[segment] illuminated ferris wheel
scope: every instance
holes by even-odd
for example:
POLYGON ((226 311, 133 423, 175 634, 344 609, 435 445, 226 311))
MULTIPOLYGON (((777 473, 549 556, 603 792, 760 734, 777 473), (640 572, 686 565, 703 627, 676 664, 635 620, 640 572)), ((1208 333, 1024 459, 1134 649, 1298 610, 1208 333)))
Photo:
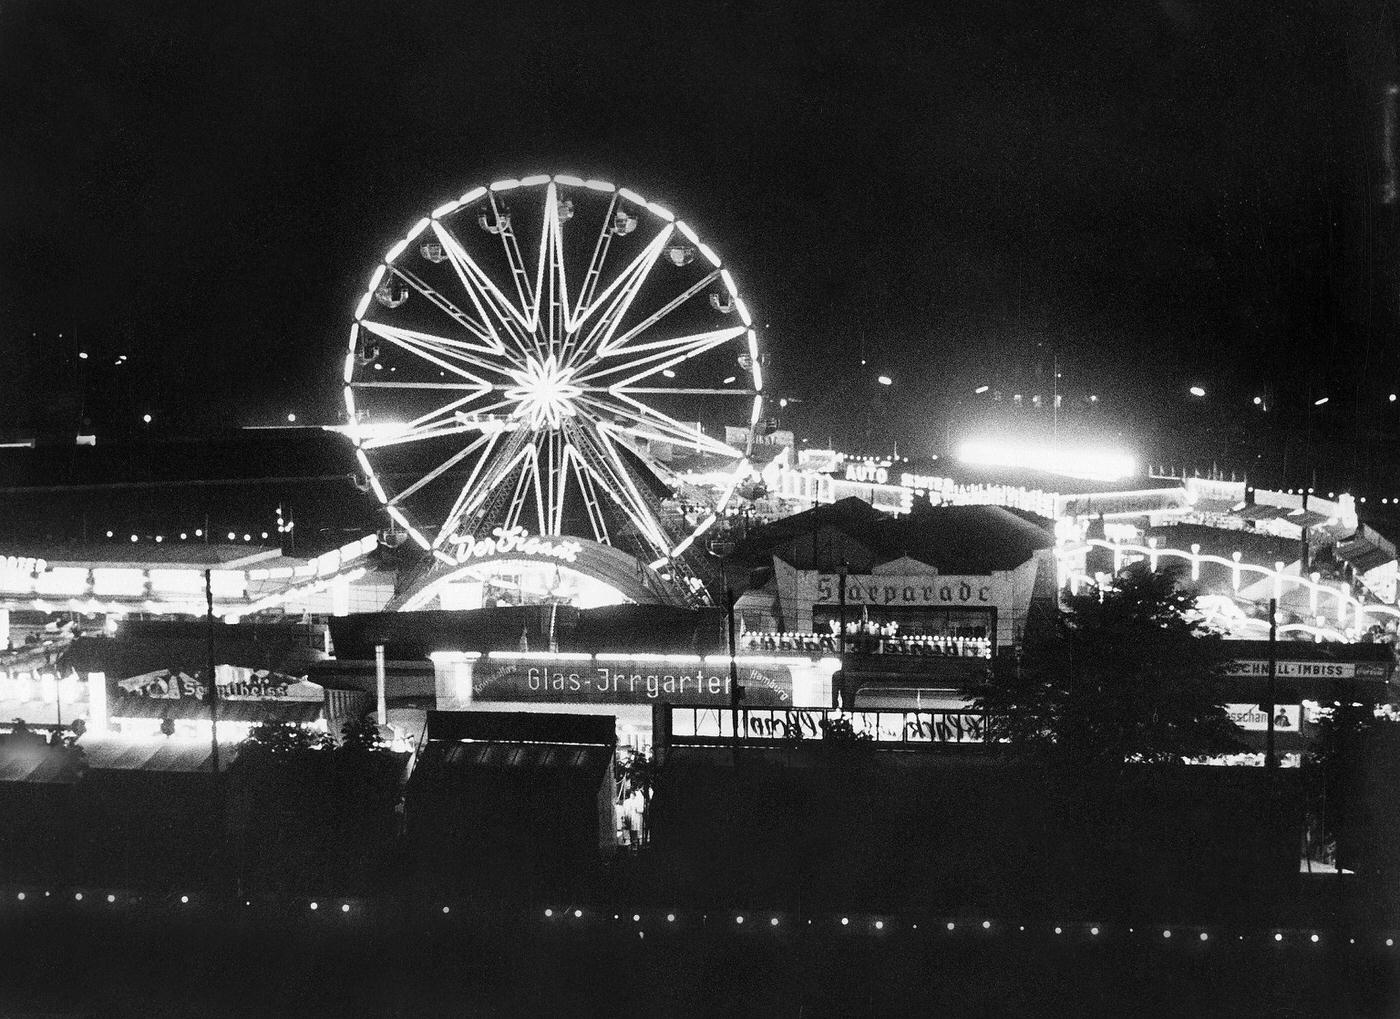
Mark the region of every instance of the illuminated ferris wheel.
POLYGON ((376 266, 355 311, 343 373, 347 428, 372 491, 411 539, 446 563, 457 563, 459 547, 498 528, 588 539, 627 550, 656 566, 679 558, 717 519, 748 471, 753 434, 762 412, 762 361, 752 317, 718 254, 670 211, 625 188, 566 175, 539 175, 475 188, 417 221, 376 266))

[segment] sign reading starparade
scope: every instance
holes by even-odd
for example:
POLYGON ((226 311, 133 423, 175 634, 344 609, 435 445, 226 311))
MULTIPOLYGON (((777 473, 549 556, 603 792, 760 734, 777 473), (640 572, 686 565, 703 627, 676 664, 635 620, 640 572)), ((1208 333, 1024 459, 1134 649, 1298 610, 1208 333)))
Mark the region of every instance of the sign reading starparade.
POLYGON ((492 530, 492 537, 478 538, 468 535, 458 535, 451 539, 457 547, 454 557, 457 563, 463 564, 476 560, 507 556, 521 556, 533 558, 548 558, 567 563, 574 563, 582 547, 578 541, 549 539, 530 535, 523 527, 515 526, 510 528, 498 527, 492 530))
MULTIPOLYGON (((1003 585, 1000 579, 986 576, 900 575, 852 575, 846 577, 844 600, 847 605, 911 605, 922 606, 945 605, 996 605, 1003 585)), ((820 574, 816 576, 816 595, 813 604, 832 605, 842 600, 838 575, 820 574)))

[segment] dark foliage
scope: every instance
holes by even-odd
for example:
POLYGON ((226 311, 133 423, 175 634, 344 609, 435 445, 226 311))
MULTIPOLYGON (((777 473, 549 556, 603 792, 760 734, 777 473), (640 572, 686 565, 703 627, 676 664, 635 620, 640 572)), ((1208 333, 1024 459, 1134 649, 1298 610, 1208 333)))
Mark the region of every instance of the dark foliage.
POLYGON ((831 716, 820 720, 823 740, 842 745, 852 745, 873 744, 873 738, 869 732, 856 731, 850 719, 842 716, 831 716))
POLYGON ((1165 763, 1238 749, 1237 728, 1229 719, 1222 704, 1220 638, 1207 632, 1192 618, 1195 596, 1181 588, 1174 572, 1126 571, 1105 588, 1068 596, 1063 611, 1036 632, 1028 632, 1020 662, 1000 669, 968 691, 978 708, 989 712, 989 734, 1015 752, 1054 757, 1069 765, 1118 768, 1128 762, 1165 763))
POLYGON ((315 731, 299 724, 268 721, 255 726, 240 746, 240 754, 292 755, 329 749, 334 743, 328 734, 315 731))
POLYGON ((371 714, 367 713, 349 721, 342 726, 340 747, 341 751, 353 753, 389 750, 388 744, 383 737, 378 724, 371 714))

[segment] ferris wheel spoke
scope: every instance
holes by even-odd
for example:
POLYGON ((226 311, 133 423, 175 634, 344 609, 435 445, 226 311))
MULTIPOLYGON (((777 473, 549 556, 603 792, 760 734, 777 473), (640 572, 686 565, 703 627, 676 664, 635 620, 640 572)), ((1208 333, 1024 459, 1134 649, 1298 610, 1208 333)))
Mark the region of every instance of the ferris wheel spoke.
POLYGON ((711 396, 735 396, 752 397, 758 392, 752 389, 728 387, 724 388, 702 387, 666 387, 610 386, 608 387, 583 387, 583 392, 600 392, 632 395, 711 396))
MULTIPOLYGON (((610 356, 620 350, 632 339, 637 337, 694 296, 707 288, 712 282, 720 277, 720 270, 714 270, 644 320, 604 346, 600 347, 598 353, 600 357, 610 356)), ((649 343, 628 349, 647 349, 649 343)))
POLYGON ((620 419, 623 425, 630 428, 655 428, 672 437, 666 441, 693 446, 697 451, 704 450, 723 457, 740 458, 744 455, 742 451, 737 450, 690 428, 664 413, 620 393, 611 393, 609 399, 592 396, 586 398, 590 404, 602 413, 604 419, 599 425, 611 427, 618 422, 612 419, 620 419))
POLYGON ((502 330, 523 354, 534 353, 535 347, 531 339, 532 329, 528 317, 520 312, 465 250, 457 239, 439 221, 433 221, 432 228, 439 239, 460 282, 480 314, 500 341, 502 330), (500 331, 494 327, 497 322, 501 325, 500 331))
POLYGON ((567 462, 571 464, 575 478, 575 484, 578 489, 596 540, 604 544, 609 543, 608 531, 593 478, 581 458, 571 445, 565 448, 567 462))
POLYGON ((392 271, 485 345, 482 349, 499 355, 505 352, 504 346, 489 327, 479 322, 457 307, 443 295, 431 287, 415 274, 395 265, 392 271))
MULTIPOLYGON (((664 351, 681 348, 713 340, 718 343, 723 343, 743 335, 746 329, 740 325, 681 336, 649 341, 644 343, 622 348, 615 344, 606 350, 599 350, 597 357, 602 358, 610 358, 635 354, 648 351, 664 351)), ((646 363, 645 358, 632 363, 639 364, 646 363)), ((628 365, 624 365, 618 370, 624 369, 628 365)))
POLYGON ((583 280, 577 301, 566 323, 567 329, 572 333, 582 320, 583 310, 591 303, 609 249, 611 240, 614 235, 613 220, 617 209, 618 195, 614 192, 611 197, 601 230, 583 280))
POLYGON ((586 323, 596 315, 598 319, 581 342, 576 345, 570 357, 576 361, 594 348, 607 345, 650 274, 672 233, 672 224, 667 224, 652 241, 614 281, 587 307, 574 325, 575 333, 581 332, 586 323))
MULTIPOLYGON (((576 448, 580 450, 577 462, 583 469, 583 474, 608 493, 613 504, 634 527, 647 543, 654 548, 665 542, 649 508, 639 494, 629 491, 626 472, 609 452, 603 439, 594 433, 576 440, 576 448)), ((599 516, 601 526, 601 506, 599 516)))
MULTIPOLYGON (((476 393, 464 396, 433 409, 408 422, 407 428, 412 431, 435 427, 445 423, 442 419, 464 405, 482 394, 476 393)), ((454 418, 454 423, 464 423, 454 418)))
MULTIPOLYGON (((443 337, 366 320, 362 324, 368 331, 403 348, 433 361, 440 367, 448 368, 438 357, 450 358, 477 369, 508 377, 508 367, 480 355, 491 351, 483 351, 480 347, 443 337)), ((484 387, 490 385, 485 379, 460 369, 451 369, 484 387)))
POLYGON ((496 232, 502 241, 521 307, 532 322, 535 317, 530 310, 536 306, 536 294, 532 289, 530 279, 524 264, 513 229, 510 215, 504 212, 495 193, 490 191, 488 198, 496 224, 496 232))
POLYGON ((544 474, 547 492, 547 511, 546 516, 549 526, 548 534, 557 535, 562 534, 563 522, 563 514, 568 481, 568 464, 562 431, 550 431, 546 445, 547 457, 544 474))
POLYGON ((396 431, 387 435, 366 439, 362 443, 362 448, 370 450, 440 438, 476 431, 481 431, 479 427, 467 423, 459 422, 449 425, 443 424, 438 427, 409 431, 396 431))
POLYGON ((489 498, 505 485, 523 465, 532 449, 523 433, 515 433, 520 442, 499 456, 478 482, 476 489, 471 491, 457 520, 460 520, 480 511, 489 498))
POLYGON ((406 331, 376 323, 365 321, 363 325, 371 332, 445 371, 449 371, 458 376, 476 384, 484 391, 490 389, 491 383, 457 365, 449 362, 436 355, 429 346, 405 335, 406 331))
MULTIPOLYGON (((477 483, 487 466, 494 463, 492 456, 503 432, 490 433, 485 448, 470 473, 466 482, 460 490, 436 535, 432 544, 435 549, 440 548, 455 531, 456 526, 465 511, 465 507, 474 492, 478 491, 477 483)), ((511 443, 518 441, 518 433, 512 433, 511 443)))
POLYGON ((564 461, 567 467, 572 467, 576 486, 596 540, 605 544, 609 543, 607 523, 594 481, 594 477, 585 461, 582 451, 587 440, 582 436, 583 428, 576 421, 567 421, 562 432, 564 461))
POLYGON ((387 389, 461 391, 465 390, 480 391, 482 387, 477 384, 455 383, 368 381, 356 381, 349 384, 354 389, 387 389))
POLYGON ((465 446, 423 477, 402 491, 392 497, 389 501, 388 505, 398 505, 451 469, 472 453, 479 449, 490 440, 491 436, 483 435, 465 446))
POLYGON ((678 338, 673 340, 656 342, 657 350, 623 363, 600 369, 580 378, 579 384, 595 383, 604 378, 640 368, 644 369, 617 381, 610 382, 606 385, 612 390, 624 388, 651 376, 662 372, 730 341, 744 332, 742 327, 729 328, 678 338))
POLYGON ((638 488, 620 452, 605 432, 600 429, 592 433, 597 437, 599 446, 610 463, 625 496, 623 503, 631 507, 630 516, 634 525, 663 555, 668 545, 667 537, 662 526, 638 488))
POLYGON ((537 533, 544 533, 543 497, 541 491, 539 446, 537 442, 526 447, 524 451, 520 471, 516 478, 513 494, 507 508, 504 525, 508 529, 517 527, 529 494, 533 490, 535 499, 537 522, 537 533))
POLYGON ((556 184, 551 183, 547 186, 544 220, 540 241, 535 289, 535 303, 531 313, 537 332, 542 331, 547 352, 557 354, 567 336, 569 309, 562 229, 556 184))

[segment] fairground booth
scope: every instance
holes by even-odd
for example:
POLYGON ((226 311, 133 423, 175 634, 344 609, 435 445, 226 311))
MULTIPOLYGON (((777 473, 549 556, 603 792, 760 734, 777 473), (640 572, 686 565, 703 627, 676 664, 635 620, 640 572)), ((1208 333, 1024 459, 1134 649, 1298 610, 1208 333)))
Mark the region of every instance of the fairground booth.
POLYGON ((481 610, 360 614, 330 621, 338 658, 316 667, 314 674, 337 686, 373 690, 375 658, 382 648, 388 707, 423 703, 425 693, 431 691, 431 706, 441 711, 534 712, 615 717, 620 744, 651 745, 654 708, 670 702, 728 707, 736 675, 747 705, 781 708, 829 706, 839 660, 818 648, 739 652, 730 671, 725 610, 717 608, 689 609, 655 604, 624 604, 588 609, 559 605, 509 606, 481 610), (430 663, 431 686, 426 688, 421 666, 430 663))
POLYGON ((1396 662, 1391 646, 1379 643, 1279 641, 1271 649, 1268 640, 1231 640, 1222 642, 1224 695, 1229 715, 1242 731, 1241 739, 1248 749, 1236 763, 1258 763, 1265 751, 1271 713, 1276 751, 1283 766, 1296 766, 1319 733, 1318 726, 1336 704, 1379 706, 1395 703, 1396 692, 1392 684, 1396 662), (1273 681, 1270 692, 1271 656, 1273 681))
POLYGON ((207 617, 211 609, 217 624, 216 655, 219 689, 229 702, 224 717, 232 734, 244 725, 286 714, 305 721, 306 703, 315 702, 313 717, 321 718, 321 692, 305 685, 305 664, 329 657, 327 629, 309 620, 384 606, 393 592, 394 580, 377 562, 378 536, 368 535, 310 558, 289 557, 276 548, 186 540, 11 545, 0 558, 0 720, 21 719, 34 728, 62 728, 79 718, 94 731, 140 734, 169 718, 179 732, 198 728, 207 671, 207 617))
MULTIPOLYGON (((325 728, 328 701, 323 687, 307 679, 312 664, 326 659, 324 625, 268 626, 217 624, 211 632, 206 623, 126 621, 115 636, 80 637, 70 644, 58 662, 59 674, 70 678, 54 682, 73 688, 74 696, 47 703, 46 712, 35 705, 22 705, 32 713, 8 716, 24 718, 31 727, 64 726, 81 717, 88 732, 158 740, 162 735, 209 740, 211 732, 209 665, 213 661, 220 740, 237 741, 258 723, 285 721, 325 728)), ((8 680, 12 688, 45 680, 8 680)))
POLYGON ((728 562, 725 576, 739 593, 736 604, 741 648, 751 653, 815 652, 844 655, 846 665, 836 691, 844 708, 953 708, 965 703, 958 692, 990 667, 994 655, 1014 650, 1037 611, 1051 611, 1057 599, 1053 533, 1033 515, 994 506, 918 506, 906 515, 891 517, 854 498, 803 512, 753 531, 728 562))

